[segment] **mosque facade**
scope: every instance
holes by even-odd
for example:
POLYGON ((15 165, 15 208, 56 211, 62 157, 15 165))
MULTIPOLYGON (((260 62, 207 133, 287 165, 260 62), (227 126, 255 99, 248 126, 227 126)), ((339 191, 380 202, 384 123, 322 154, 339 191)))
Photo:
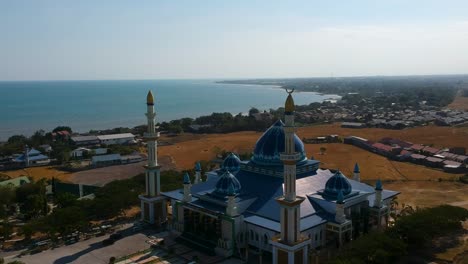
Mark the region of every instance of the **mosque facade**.
POLYGON ((294 103, 291 91, 286 99, 284 121, 278 120, 257 140, 251 159, 242 161, 236 154, 232 153, 225 158, 219 169, 207 172, 202 176, 200 163, 195 164, 195 175, 184 174, 182 189, 165 192, 160 192, 160 168, 157 162, 157 139, 159 135, 155 130, 154 96, 149 92, 147 99, 148 110, 146 114, 148 121, 148 132, 144 135, 148 148, 148 164, 146 168, 146 194, 140 195, 141 205, 141 219, 152 224, 165 227, 181 242, 211 253, 228 257, 235 255, 245 259, 253 252, 271 258, 273 263, 308 263, 308 254, 311 250, 331 246, 340 246, 353 238, 353 232, 360 233, 369 228, 382 228, 387 225, 392 200, 400 193, 384 189, 380 180, 373 186, 360 182, 360 168, 356 162, 351 180, 338 170, 320 169, 318 160, 307 157, 303 143, 295 133, 294 114, 294 103))

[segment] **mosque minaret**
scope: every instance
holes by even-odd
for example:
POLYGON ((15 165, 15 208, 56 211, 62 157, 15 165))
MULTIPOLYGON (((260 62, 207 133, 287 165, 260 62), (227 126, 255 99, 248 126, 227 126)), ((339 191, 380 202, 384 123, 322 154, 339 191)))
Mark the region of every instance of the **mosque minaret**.
POLYGON ((285 103, 285 124, 284 129, 285 143, 285 152, 280 154, 280 159, 284 165, 284 173, 283 196, 276 199, 280 206, 280 238, 273 238, 271 243, 273 247, 273 263, 303 263, 307 263, 307 252, 309 241, 301 236, 300 227, 300 218, 301 220, 300 205, 306 198, 296 195, 296 163, 300 160, 301 156, 295 149, 295 143, 294 139, 295 135, 294 115, 295 107, 292 95, 290 91, 285 103))
POLYGON ((155 121, 156 114, 154 110, 154 98, 152 93, 150 90, 147 95, 147 111, 146 115, 147 119, 147 133, 144 134, 144 139, 147 144, 147 153, 148 157, 145 175, 146 191, 145 195, 140 195, 141 205, 141 219, 152 224, 160 225, 166 222, 166 214, 165 198, 160 195, 160 167, 157 160, 157 141, 159 137, 159 132, 156 132, 155 121))

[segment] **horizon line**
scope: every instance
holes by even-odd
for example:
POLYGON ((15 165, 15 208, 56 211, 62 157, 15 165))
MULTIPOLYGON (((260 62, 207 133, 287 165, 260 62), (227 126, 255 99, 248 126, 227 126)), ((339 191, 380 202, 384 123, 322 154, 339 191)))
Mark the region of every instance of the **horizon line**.
POLYGON ((429 76, 433 77, 454 76, 468 76, 468 72, 466 73, 460 73, 438 74, 437 73, 431 74, 419 74, 385 75, 386 74, 378 75, 354 75, 332 76, 319 76, 283 77, 249 77, 241 78, 243 77, 221 78, 130 78, 102 79, 49 79, 13 80, 0 80, 0 82, 43 82, 66 81, 150 81, 191 80, 222 80, 226 81, 235 80, 261 80, 288 79, 328 79, 351 78, 361 78, 365 77, 369 78, 382 77, 425 77, 429 76))

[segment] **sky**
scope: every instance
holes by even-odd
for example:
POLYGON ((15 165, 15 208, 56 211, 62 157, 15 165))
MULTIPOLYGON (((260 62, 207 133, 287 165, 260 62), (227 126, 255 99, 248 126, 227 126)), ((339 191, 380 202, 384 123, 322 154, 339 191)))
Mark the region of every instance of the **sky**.
POLYGON ((114 79, 207 79, 317 77, 392 75, 468 74, 468 1, 396 0, 331 0, 275 1, 235 0, 192 1, 176 0, 127 1, 111 0, 96 1, 40 0, 0 0, 0 80, 75 80, 114 79))

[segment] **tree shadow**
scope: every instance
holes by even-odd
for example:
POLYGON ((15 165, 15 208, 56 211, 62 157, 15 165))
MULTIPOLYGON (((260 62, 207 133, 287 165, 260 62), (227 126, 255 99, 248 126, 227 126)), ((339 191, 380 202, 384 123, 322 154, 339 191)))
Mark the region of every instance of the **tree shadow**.
POLYGON ((92 244, 86 249, 71 255, 60 258, 54 261, 53 264, 67 264, 72 262, 76 260, 80 257, 89 253, 100 248, 104 247, 106 246, 102 245, 102 242, 97 242, 92 244))

